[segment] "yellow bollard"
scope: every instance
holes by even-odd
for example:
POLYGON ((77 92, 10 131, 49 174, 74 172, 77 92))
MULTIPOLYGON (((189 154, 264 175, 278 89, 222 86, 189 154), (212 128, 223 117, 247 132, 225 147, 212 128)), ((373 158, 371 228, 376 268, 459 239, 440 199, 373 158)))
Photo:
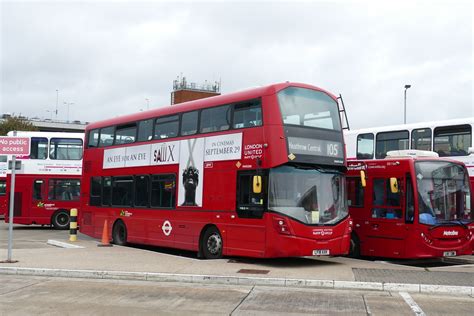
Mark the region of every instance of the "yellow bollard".
POLYGON ((77 215, 78 211, 76 208, 72 208, 70 211, 70 236, 69 241, 73 242, 76 241, 77 241, 77 215))

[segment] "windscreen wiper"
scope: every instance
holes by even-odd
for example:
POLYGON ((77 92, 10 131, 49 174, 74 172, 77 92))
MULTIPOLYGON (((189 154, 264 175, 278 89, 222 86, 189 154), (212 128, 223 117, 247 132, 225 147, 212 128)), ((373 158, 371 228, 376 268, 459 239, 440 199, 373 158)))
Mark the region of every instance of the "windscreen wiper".
POLYGON ((443 226, 461 226, 466 229, 468 229, 468 226, 461 221, 462 220, 456 219, 458 220, 449 221, 441 223, 439 223, 433 226, 429 229, 430 231, 436 228, 443 226), (456 222, 453 222, 454 221, 456 222))

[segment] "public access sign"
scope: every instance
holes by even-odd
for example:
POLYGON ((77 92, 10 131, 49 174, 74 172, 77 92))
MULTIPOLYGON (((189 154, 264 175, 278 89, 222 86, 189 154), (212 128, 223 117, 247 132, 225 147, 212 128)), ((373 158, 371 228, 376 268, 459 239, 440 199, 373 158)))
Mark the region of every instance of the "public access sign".
POLYGON ((9 155, 22 156, 30 154, 30 139, 26 137, 11 137, 7 136, 5 137, 0 137, 0 155, 9 155))

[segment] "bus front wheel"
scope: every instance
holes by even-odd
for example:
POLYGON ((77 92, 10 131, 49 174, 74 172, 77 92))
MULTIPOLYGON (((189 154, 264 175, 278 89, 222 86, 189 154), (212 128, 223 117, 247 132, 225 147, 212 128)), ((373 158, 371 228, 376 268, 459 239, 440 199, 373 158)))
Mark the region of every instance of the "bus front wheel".
POLYGON ((68 212, 64 210, 60 210, 54 214, 51 220, 52 224, 54 228, 60 230, 64 230, 69 228, 70 220, 69 214, 68 212))
POLYGON ((120 220, 114 224, 112 234, 112 239, 114 244, 118 245, 123 246, 127 244, 127 230, 125 224, 120 220))
POLYGON ((215 226, 210 226, 205 232, 202 239, 201 243, 202 254, 205 259, 218 259, 222 258, 223 248, 223 242, 222 237, 219 231, 215 226))
POLYGON ((349 257, 356 258, 360 258, 360 241, 357 235, 353 233, 351 236, 350 246, 349 257))

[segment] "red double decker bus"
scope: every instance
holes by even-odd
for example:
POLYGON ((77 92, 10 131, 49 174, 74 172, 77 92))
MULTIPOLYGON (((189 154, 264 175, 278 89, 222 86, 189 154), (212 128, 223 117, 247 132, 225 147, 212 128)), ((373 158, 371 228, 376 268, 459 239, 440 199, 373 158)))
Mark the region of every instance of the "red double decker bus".
MULTIPOLYGON (((79 208, 79 201, 82 166, 83 140, 84 133, 36 132, 19 131, 16 136, 30 138, 30 155, 18 157, 16 161, 21 161, 21 169, 16 171, 14 199, 13 223, 28 225, 51 225, 57 229, 69 229, 69 212, 71 208, 79 208)), ((11 174, 9 170, 6 175, 5 202, 5 222, 9 221, 9 206, 11 174)), ((10 132, 7 136, 14 136, 10 132)))
POLYGON ((366 256, 410 259, 467 255, 471 254, 474 243, 474 218, 472 210, 472 197, 468 171, 463 163, 438 157, 436 153, 415 151, 391 151, 385 159, 367 161, 357 160, 349 161, 347 178, 349 210, 354 223, 351 246, 351 254, 356 257, 361 255, 366 256))
POLYGON ((219 258, 223 256, 279 257, 347 254, 349 249, 351 227, 347 207, 345 189, 345 156, 338 102, 333 95, 319 88, 305 84, 281 83, 230 94, 203 99, 90 124, 86 129, 86 146, 84 151, 81 205, 79 212, 79 226, 82 233, 98 238, 102 233, 106 219, 114 243, 123 245, 128 242, 184 249, 198 252, 198 256, 206 258, 219 258))

